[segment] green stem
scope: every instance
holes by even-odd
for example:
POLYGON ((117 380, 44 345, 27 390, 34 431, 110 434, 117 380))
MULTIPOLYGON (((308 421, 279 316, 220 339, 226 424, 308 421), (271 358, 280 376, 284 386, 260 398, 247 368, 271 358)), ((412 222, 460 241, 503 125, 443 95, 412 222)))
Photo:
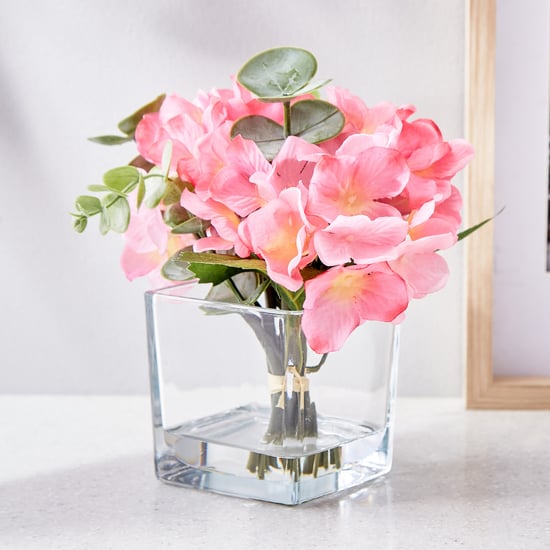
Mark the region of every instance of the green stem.
POLYGON ((292 135, 291 130, 291 116, 290 101, 285 101, 283 102, 284 114, 284 137, 286 138, 291 135, 292 135))

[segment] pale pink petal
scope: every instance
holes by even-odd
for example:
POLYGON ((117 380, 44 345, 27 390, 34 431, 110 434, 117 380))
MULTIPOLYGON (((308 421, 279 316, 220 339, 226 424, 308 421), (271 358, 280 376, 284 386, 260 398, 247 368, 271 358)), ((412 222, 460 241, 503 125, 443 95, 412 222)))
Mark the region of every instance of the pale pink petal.
POLYGON ((408 296, 406 284, 402 279, 383 264, 376 264, 371 266, 337 266, 317 277, 306 282, 306 296, 302 326, 310 346, 316 353, 326 353, 340 349, 353 330, 366 320, 392 321, 404 311, 408 304, 408 296))
POLYGON ((282 191, 279 197, 248 216, 239 227, 239 234, 243 242, 247 246, 257 255, 265 260, 269 276, 276 282, 293 291, 297 290, 302 286, 303 282, 299 269, 314 259, 310 254, 309 231, 310 225, 303 210, 302 193, 299 188, 290 188, 282 191))
POLYGON ((429 294, 437 291, 444 287, 448 280, 449 272, 445 259, 435 252, 427 252, 423 253, 409 253, 405 254, 396 260, 389 262, 391 269, 400 275, 406 282, 409 288, 411 298, 422 298, 429 294))
POLYGON ((358 264, 367 264, 384 261, 398 257, 397 245, 404 241, 408 230, 407 222, 397 217, 382 217, 372 220, 362 215, 355 216, 338 216, 329 226, 314 234, 314 244, 316 252, 323 263, 328 266, 347 263, 352 260, 358 264))

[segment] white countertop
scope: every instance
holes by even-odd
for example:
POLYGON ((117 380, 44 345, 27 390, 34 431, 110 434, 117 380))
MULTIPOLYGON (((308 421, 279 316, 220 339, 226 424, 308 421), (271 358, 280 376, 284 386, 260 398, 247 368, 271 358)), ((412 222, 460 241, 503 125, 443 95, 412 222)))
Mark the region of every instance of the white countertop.
POLYGON ((148 397, 0 396, 0 548, 5 549, 193 549, 346 549, 399 550, 460 548, 478 550, 547 550, 550 546, 550 411, 465 411, 459 399, 398 399, 394 467, 388 476, 359 490, 290 507, 234 498, 161 484, 154 476, 149 404, 148 397))

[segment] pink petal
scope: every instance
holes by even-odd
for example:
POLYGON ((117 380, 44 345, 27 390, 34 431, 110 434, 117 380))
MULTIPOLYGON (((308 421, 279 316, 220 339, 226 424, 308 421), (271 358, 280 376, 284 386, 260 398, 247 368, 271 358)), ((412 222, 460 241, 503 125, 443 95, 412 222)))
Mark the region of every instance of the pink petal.
POLYGON ((408 231, 408 226, 407 222, 397 217, 382 217, 372 220, 362 215, 355 216, 339 216, 328 227, 315 233, 314 238, 315 249, 321 260, 325 265, 330 266, 347 263, 351 260, 358 264, 368 264, 396 258, 398 254, 397 245, 404 241, 408 231))
POLYGON ((408 304, 408 296, 406 284, 402 279, 383 264, 362 267, 357 266, 346 267, 338 266, 306 282, 306 296, 302 326, 310 346, 316 353, 326 353, 340 349, 351 332, 364 321, 369 320, 392 321, 404 311, 408 304))

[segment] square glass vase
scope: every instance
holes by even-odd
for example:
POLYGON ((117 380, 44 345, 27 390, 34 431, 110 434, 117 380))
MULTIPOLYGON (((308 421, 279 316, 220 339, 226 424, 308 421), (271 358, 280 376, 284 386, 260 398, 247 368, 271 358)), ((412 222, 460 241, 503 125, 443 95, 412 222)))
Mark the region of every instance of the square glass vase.
POLYGON ((392 463, 393 424, 399 345, 399 328, 389 323, 367 322, 354 331, 341 350, 322 357, 310 350, 301 329, 302 312, 248 306, 202 299, 202 285, 185 284, 146 293, 146 308, 156 472, 159 479, 166 483, 236 496, 292 505, 359 486, 387 473, 392 463))

